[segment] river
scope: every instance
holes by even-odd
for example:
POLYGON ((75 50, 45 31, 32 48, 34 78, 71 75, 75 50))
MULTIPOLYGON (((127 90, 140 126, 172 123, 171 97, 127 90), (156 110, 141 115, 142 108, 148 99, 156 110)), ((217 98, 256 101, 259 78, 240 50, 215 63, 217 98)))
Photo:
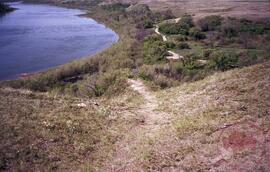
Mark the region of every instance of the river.
POLYGON ((93 56, 95 54, 109 47, 118 40, 118 36, 115 32, 91 19, 78 16, 84 14, 81 10, 69 9, 47 5, 42 5, 18 3, 13 3, 10 5, 18 10, 0 17, 0 80, 14 79, 24 74, 42 71, 80 58, 93 56))

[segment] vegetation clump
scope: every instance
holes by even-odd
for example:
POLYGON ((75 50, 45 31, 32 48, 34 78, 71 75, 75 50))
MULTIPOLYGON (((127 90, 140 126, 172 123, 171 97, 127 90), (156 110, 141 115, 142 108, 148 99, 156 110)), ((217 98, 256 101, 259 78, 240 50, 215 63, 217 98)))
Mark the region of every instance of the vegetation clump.
POLYGON ((166 42, 165 44, 160 36, 152 36, 145 39, 145 40, 143 44, 143 50, 144 60, 146 64, 152 64, 157 63, 163 61, 164 61, 165 57, 167 53, 167 49, 166 42))
POLYGON ((195 40, 201 40, 206 38, 206 35, 200 31, 200 30, 196 28, 191 28, 193 29, 190 29, 189 33, 190 37, 191 37, 195 40))
POLYGON ((0 3, 0 15, 2 15, 6 13, 14 11, 15 9, 10 7, 7 5, 1 2, 0 3))
POLYGON ((202 31, 212 31, 217 29, 222 23, 223 18, 221 16, 211 15, 199 20, 198 23, 198 24, 200 27, 202 31))
POLYGON ((103 5, 102 8, 109 11, 125 11, 127 7, 128 8, 130 5, 131 4, 119 3, 115 3, 113 4, 103 5))
POLYGON ((237 67, 239 58, 236 54, 232 53, 216 52, 213 55, 212 53, 213 58, 212 56, 212 60, 214 63, 216 68, 219 70, 225 71, 226 70, 237 67))
POLYGON ((189 15, 184 15, 178 23, 165 23, 161 24, 159 28, 162 33, 169 34, 177 34, 188 35, 189 33, 189 29, 194 26, 194 24, 191 16, 189 15))

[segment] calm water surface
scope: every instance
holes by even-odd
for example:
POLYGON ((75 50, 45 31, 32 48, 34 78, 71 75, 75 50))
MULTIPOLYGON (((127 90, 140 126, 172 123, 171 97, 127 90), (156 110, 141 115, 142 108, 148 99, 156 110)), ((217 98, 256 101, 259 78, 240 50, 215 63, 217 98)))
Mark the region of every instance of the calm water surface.
POLYGON ((84 13, 80 10, 68 9, 46 5, 37 5, 18 3, 16 3, 11 6, 18 9, 14 12, 10 13, 0 18, 0 80, 13 79, 24 73, 28 73, 40 71, 63 64, 76 59, 95 54, 107 48, 117 41, 118 37, 115 32, 91 19, 81 17, 77 16, 84 13))

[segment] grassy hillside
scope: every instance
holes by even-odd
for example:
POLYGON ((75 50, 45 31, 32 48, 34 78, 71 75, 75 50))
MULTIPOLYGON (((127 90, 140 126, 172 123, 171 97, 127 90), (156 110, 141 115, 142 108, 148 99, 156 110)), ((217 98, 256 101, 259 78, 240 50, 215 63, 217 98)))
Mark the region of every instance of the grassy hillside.
MULTIPOLYGON (((270 143, 267 139, 269 135, 269 94, 270 84, 269 75, 270 63, 265 63, 260 65, 215 74, 202 80, 170 89, 153 93, 157 98, 159 106, 154 109, 154 113, 166 115, 169 122, 162 124, 158 122, 154 124, 155 130, 148 128, 147 118, 142 110, 144 99, 136 93, 130 90, 124 94, 113 99, 79 99, 72 97, 55 96, 50 94, 4 88, 0 90, 0 96, 1 104, 0 108, 2 129, 0 134, 1 144, 0 168, 5 171, 16 170, 55 170, 59 171, 66 170, 71 171, 79 169, 96 171, 111 163, 119 144, 123 142, 127 146, 131 146, 130 152, 133 156, 129 158, 125 157, 127 161, 131 161, 137 165, 133 168, 153 171, 170 169, 190 171, 207 170, 229 171, 234 167, 241 168, 245 170, 258 171, 262 169, 269 170, 269 164, 267 164, 268 152, 263 153, 270 143), (136 142, 125 143, 125 138, 140 139, 143 135, 143 139, 136 142), (244 137, 232 137, 239 131, 244 137), (228 146, 223 139, 232 139, 228 146), (251 149, 255 143, 256 149, 251 149)), ((124 171, 129 165, 122 166, 124 171)), ((115 167, 120 167, 115 163, 115 167)), ((145 112, 149 115, 150 111, 145 112)))
POLYGON ((105 24, 119 34, 121 40, 110 48, 93 57, 72 62, 22 79, 2 82, 0 86, 0 123, 3 128, 0 133, 0 171, 242 171, 269 171, 269 115, 270 66, 269 62, 270 24, 267 20, 257 21, 214 15, 198 18, 188 14, 173 13, 169 10, 151 10, 148 5, 120 3, 98 5, 90 1, 82 3, 70 1, 56 5, 81 8, 88 11, 87 16, 105 24), (166 58, 170 49, 185 58, 179 60, 170 60, 166 58), (157 26, 168 40, 164 42, 161 36, 154 33, 157 26), (174 19, 180 17, 179 23, 174 19))

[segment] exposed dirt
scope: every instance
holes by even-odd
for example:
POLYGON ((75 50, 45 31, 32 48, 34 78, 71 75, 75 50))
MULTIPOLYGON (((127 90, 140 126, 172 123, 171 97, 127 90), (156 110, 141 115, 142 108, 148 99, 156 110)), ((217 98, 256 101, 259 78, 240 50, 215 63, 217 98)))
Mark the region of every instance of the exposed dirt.
MULTIPOLYGON (((168 51, 168 54, 171 54, 168 56, 166 56, 166 59, 171 60, 175 60, 184 59, 184 57, 172 51, 168 51)), ((156 34, 161 35, 164 42, 167 42, 167 38, 166 35, 163 34, 159 32, 159 28, 157 24, 155 28, 155 33, 158 33, 156 34)), ((174 21, 177 23, 182 19, 180 18, 176 18, 174 21)))
POLYGON ((158 106, 158 102, 154 94, 150 92, 142 82, 138 80, 133 80, 129 79, 128 82, 133 90, 139 93, 144 98, 144 102, 141 106, 137 108, 132 111, 125 111, 123 115, 130 115, 130 113, 134 114, 141 117, 141 123, 138 125, 130 129, 126 134, 123 139, 118 141, 116 145, 115 153, 113 155, 105 164, 104 171, 139 171, 143 170, 143 164, 142 155, 144 150, 148 150, 151 145, 148 141, 155 139, 158 135, 160 130, 164 129, 164 126, 169 123, 169 118, 167 114, 155 111, 158 106))

